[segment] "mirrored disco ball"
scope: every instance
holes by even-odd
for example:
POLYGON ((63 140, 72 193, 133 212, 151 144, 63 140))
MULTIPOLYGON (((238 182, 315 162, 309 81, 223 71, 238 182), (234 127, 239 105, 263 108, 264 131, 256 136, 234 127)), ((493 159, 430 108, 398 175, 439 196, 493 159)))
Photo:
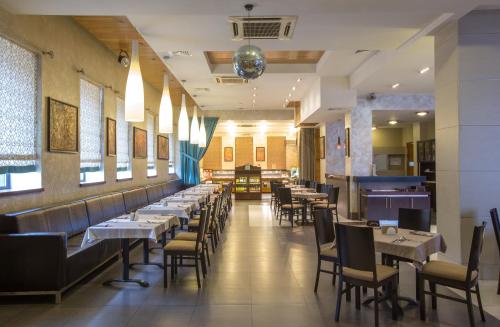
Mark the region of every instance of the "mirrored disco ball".
POLYGON ((262 51, 259 47, 251 45, 246 45, 239 48, 235 53, 233 57, 233 67, 236 74, 242 78, 247 79, 255 79, 262 75, 266 67, 266 60, 264 55, 262 51))

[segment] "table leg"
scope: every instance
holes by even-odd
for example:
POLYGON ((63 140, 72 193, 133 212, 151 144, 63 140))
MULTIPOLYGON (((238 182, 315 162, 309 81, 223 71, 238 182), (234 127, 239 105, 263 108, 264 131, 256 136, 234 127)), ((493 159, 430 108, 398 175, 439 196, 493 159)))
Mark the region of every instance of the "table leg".
POLYGON ((149 283, 143 280, 137 279, 130 279, 129 276, 129 251, 130 253, 129 239, 121 239, 122 251, 122 279, 114 279, 106 281, 102 284, 105 286, 109 286, 113 283, 117 282, 118 283, 136 283, 143 287, 149 287, 149 283))
MULTIPOLYGON (((131 269, 132 268, 137 265, 153 265, 163 269, 164 267, 162 263, 152 262, 149 261, 149 250, 150 252, 149 245, 149 239, 143 239, 143 262, 141 263, 132 263, 129 265, 131 269)), ((167 232, 163 232, 162 234, 162 238, 164 238, 166 233, 167 232)))

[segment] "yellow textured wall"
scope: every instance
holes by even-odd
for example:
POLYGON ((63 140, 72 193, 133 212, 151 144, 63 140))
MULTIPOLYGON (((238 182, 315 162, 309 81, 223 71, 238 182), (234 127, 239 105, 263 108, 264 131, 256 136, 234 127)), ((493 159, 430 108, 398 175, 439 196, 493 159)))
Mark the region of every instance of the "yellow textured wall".
MULTIPOLYGON (((150 184, 177 178, 177 175, 168 175, 168 161, 157 160, 158 177, 147 179, 146 159, 133 159, 133 180, 116 182, 116 157, 105 157, 104 165, 106 183, 100 185, 80 187, 79 180, 79 170, 80 160, 78 154, 47 153, 46 126, 46 98, 50 97, 79 107, 79 95, 80 75, 76 72, 76 68, 82 68, 91 79, 103 85, 110 85, 120 92, 119 96, 124 97, 127 70, 117 63, 116 56, 70 18, 51 16, 16 16, 0 9, 0 34, 21 44, 37 49, 52 50, 55 57, 42 56, 41 75, 42 89, 42 150, 41 154, 42 164, 42 192, 0 198, 0 212, 4 212, 41 206, 103 193, 150 184)), ((145 106, 157 115, 161 93, 145 82, 145 106)), ((109 89, 104 90, 104 117, 115 117, 115 94, 109 89)), ((146 129, 145 123, 133 124, 146 129)), ((177 152, 175 156, 177 161, 179 156, 177 152)))

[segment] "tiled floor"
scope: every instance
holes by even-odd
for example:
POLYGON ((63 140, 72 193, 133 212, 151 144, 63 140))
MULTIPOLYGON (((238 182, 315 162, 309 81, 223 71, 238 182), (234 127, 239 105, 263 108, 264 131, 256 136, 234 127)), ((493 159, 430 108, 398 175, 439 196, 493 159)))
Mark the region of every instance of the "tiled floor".
MULTIPOLYGON (((212 258, 212 266, 202 289, 198 290, 193 272, 188 267, 180 271, 180 278, 169 285, 166 291, 162 286, 162 271, 156 267, 138 268, 131 274, 148 280, 152 286, 146 289, 129 285, 125 286, 105 287, 100 284, 105 280, 120 275, 120 264, 116 263, 96 277, 76 287, 65 295, 61 305, 55 305, 36 299, 29 299, 31 304, 15 304, 11 302, 25 303, 26 299, 7 302, 3 299, 0 305, 0 326, 195 326, 240 327, 249 326, 306 327, 335 325, 333 318, 335 298, 330 276, 322 276, 318 294, 313 292, 316 263, 316 253, 312 226, 291 228, 286 222, 280 228, 270 214, 267 202, 235 202, 230 223, 225 230, 223 242, 212 258)), ((394 322, 390 319, 390 311, 382 305, 381 324, 387 326, 418 326, 422 325, 467 326, 467 311, 464 305, 438 299, 438 311, 434 312, 428 309, 429 322, 422 324, 418 318, 417 307, 406 308, 400 321, 394 322)), ((341 317, 341 326, 373 326, 373 307, 362 307, 361 311, 355 310, 353 302, 348 304, 344 302, 341 317)), ((414 296, 414 274, 409 266, 403 265, 401 273, 401 294, 409 296, 414 296)), ((500 322, 488 314, 486 324, 481 324, 477 308, 475 312, 478 326, 500 326, 500 322)), ((133 252, 133 260, 141 260, 142 249, 136 248, 133 252)), ((161 260, 158 252, 152 259, 161 260)))

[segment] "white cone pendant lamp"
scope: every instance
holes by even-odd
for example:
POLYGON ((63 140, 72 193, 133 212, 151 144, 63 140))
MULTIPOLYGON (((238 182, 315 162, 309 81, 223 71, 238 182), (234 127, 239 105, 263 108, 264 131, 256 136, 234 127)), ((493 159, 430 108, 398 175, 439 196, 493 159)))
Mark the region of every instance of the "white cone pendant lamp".
POLYGON ((132 122, 140 122, 144 121, 144 89, 139 60, 139 46, 137 40, 133 40, 132 44, 131 61, 126 85, 125 98, 125 121, 132 122))
POLYGON ((206 132, 204 120, 204 116, 202 115, 200 127, 199 134, 199 141, 198 146, 202 148, 205 148, 206 146, 206 141, 207 135, 206 137, 206 132))
POLYGON ((164 133, 169 134, 173 133, 173 111, 172 104, 170 96, 168 80, 167 74, 164 74, 164 78, 163 91, 159 111, 159 133, 164 133))
POLYGON ((189 141, 189 122, 185 101, 185 96, 183 93, 182 96, 181 111, 180 113, 178 125, 178 140, 181 141, 189 141))
POLYGON ((199 127, 197 113, 197 109, 195 105, 193 108, 193 115, 191 124, 190 137, 190 143, 194 145, 199 143, 199 127))

